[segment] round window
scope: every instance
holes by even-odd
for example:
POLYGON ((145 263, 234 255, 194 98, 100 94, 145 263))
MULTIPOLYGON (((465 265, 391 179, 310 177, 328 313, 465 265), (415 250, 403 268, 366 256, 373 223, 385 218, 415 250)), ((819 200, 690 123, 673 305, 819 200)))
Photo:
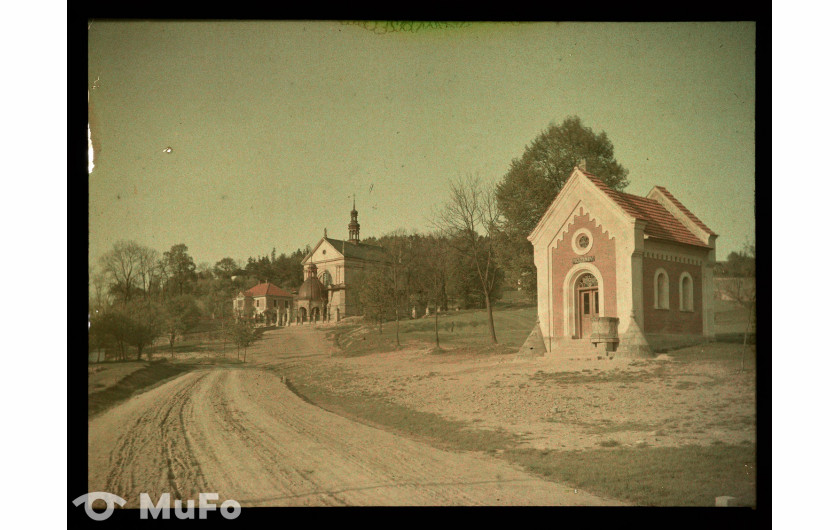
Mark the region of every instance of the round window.
POLYGON ((584 249, 588 248, 589 244, 589 239, 587 235, 581 235, 578 240, 578 247, 582 249, 584 249))
POLYGON ((592 234, 587 228, 582 228, 575 231, 571 239, 571 245, 574 252, 579 255, 583 255, 588 253, 592 250, 593 244, 592 234))

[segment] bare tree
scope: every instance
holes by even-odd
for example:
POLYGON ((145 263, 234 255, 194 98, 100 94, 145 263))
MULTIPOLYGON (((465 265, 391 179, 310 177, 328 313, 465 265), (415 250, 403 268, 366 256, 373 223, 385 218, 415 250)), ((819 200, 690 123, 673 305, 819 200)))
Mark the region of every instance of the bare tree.
POLYGON ((95 272, 94 268, 89 265, 89 311, 94 315, 103 314, 110 302, 107 287, 108 279, 104 272, 95 272))
POLYGON ((150 298, 152 283, 159 280, 158 269, 158 262, 160 258, 159 252, 151 248, 145 247, 140 247, 138 255, 138 268, 137 272, 141 287, 146 298, 150 298))
POLYGON ((488 318, 489 333, 493 343, 499 343, 496 337, 492 307, 492 295, 500 271, 497 262, 499 227, 500 216, 495 197, 495 185, 491 183, 485 184, 476 175, 469 175, 449 182, 449 199, 437 212, 433 221, 434 225, 447 236, 450 243, 459 252, 469 255, 478 275, 484 295, 488 318))
POLYGON ((114 244, 113 248, 99 259, 101 268, 108 279, 114 292, 118 294, 124 304, 131 301, 132 291, 137 287, 140 265, 140 257, 143 252, 142 247, 134 241, 127 241, 121 240, 114 244))
POLYGON ((386 252, 387 257, 383 274, 388 284, 383 292, 395 316, 396 346, 401 347, 399 336, 400 313, 405 303, 408 289, 408 282, 410 267, 413 263, 413 254, 412 243, 405 230, 401 229, 388 234, 379 240, 386 252))
POLYGON ((721 293, 747 310, 748 316, 745 328, 740 371, 744 371, 748 335, 751 328, 756 306, 756 293, 755 244, 746 243, 741 252, 733 252, 728 256, 727 267, 728 277, 722 278, 718 285, 721 293))
POLYGON ((435 331, 435 337, 436 349, 440 350, 439 329, 439 310, 446 298, 446 255, 447 251, 446 246, 446 238, 440 233, 430 235, 424 248, 425 253, 423 257, 425 273, 424 277, 428 294, 428 298, 434 305, 435 331))

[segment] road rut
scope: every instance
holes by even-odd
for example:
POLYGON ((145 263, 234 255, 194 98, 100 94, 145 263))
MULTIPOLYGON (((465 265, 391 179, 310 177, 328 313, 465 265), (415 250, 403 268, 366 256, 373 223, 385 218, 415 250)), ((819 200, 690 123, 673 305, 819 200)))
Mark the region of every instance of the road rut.
POLYGON ((444 451, 325 411, 296 397, 274 372, 251 368, 218 368, 190 372, 115 407, 89 421, 89 491, 110 491, 128 500, 126 507, 138 507, 140 493, 148 493, 154 502, 165 492, 174 500, 198 499, 199 492, 219 493, 219 502, 233 498, 243 506, 318 506, 341 505, 367 506, 412 505, 613 505, 619 503, 535 477, 503 461, 484 454, 444 451))

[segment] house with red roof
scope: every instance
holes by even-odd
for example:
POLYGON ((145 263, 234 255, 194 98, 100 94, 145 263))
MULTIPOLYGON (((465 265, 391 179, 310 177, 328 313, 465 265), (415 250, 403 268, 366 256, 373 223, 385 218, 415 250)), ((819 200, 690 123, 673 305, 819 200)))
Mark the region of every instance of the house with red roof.
POLYGON ((528 237, 534 248, 538 295, 538 324, 533 333, 540 335, 549 355, 576 355, 610 345, 617 355, 650 355, 652 348, 714 339, 714 276, 716 234, 665 188, 657 185, 644 197, 609 189, 597 176, 577 167, 528 237), (615 337, 603 345, 605 334, 615 337), (615 329, 607 332, 608 323, 615 329))
POLYGON ((239 318, 247 318, 270 324, 284 325, 293 317, 294 305, 294 295, 275 285, 266 281, 238 294, 233 301, 234 314, 239 318))

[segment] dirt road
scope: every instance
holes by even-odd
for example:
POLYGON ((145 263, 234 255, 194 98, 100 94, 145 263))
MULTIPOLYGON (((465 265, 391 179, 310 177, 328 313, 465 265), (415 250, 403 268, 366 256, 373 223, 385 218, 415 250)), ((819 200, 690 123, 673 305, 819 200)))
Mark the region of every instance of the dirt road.
MULTIPOLYGON (((172 499, 197 499, 200 492, 218 492, 220 501, 234 499, 244 506, 329 505, 596 505, 619 504, 534 477, 498 459, 481 454, 447 452, 329 413, 296 397, 275 373, 258 368, 274 360, 268 347, 254 358, 256 366, 247 368, 218 368, 190 372, 119 405, 89 421, 89 491, 108 491, 128 500, 127 507, 137 507, 142 491, 156 501, 162 493, 170 493, 172 499)), ((303 362, 307 353, 278 353, 284 362, 303 362)), ((305 335, 295 340, 312 343, 305 335)))

